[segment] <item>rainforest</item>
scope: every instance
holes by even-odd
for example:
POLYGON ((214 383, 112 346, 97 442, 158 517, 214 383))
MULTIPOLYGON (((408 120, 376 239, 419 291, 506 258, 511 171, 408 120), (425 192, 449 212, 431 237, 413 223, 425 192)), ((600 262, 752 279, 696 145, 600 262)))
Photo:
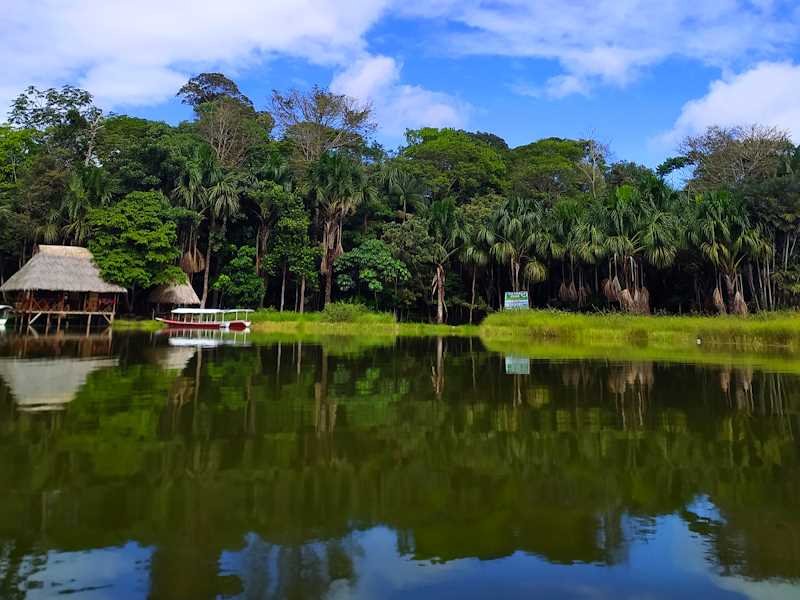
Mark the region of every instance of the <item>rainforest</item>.
POLYGON ((428 128, 407 131, 402 147, 385 149, 373 140, 376 124, 371 106, 320 87, 274 91, 271 98, 248 99, 233 80, 220 73, 201 73, 174 92, 193 109, 193 120, 174 124, 100 111, 89 92, 69 85, 58 89, 27 88, 16 98, 0 131, 0 284, 22 266, 40 243, 89 246, 105 279, 127 288, 127 312, 146 314, 146 290, 189 278, 204 307, 233 306, 304 312, 343 302, 394 315, 399 321, 476 323, 502 307, 504 292, 527 290, 532 306, 596 312, 738 315, 795 308, 800 297, 800 260, 797 245, 800 210, 800 153, 784 130, 750 124, 729 128, 714 127, 680 142, 671 158, 654 168, 618 159, 602 140, 549 138, 512 148, 494 133, 428 128))

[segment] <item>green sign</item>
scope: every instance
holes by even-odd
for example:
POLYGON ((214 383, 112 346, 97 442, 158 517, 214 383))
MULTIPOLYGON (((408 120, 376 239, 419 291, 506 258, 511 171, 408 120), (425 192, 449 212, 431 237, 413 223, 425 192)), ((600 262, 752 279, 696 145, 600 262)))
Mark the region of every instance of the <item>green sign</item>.
POLYGON ((504 297, 504 310, 512 310, 529 309, 528 291, 520 291, 518 292, 505 292, 504 297))

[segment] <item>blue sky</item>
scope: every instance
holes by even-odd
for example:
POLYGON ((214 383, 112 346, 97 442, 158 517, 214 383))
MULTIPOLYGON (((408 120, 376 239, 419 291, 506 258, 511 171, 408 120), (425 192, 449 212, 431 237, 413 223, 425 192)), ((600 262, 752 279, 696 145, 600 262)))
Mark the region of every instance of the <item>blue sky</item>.
POLYGON ((105 109, 174 122, 190 117, 189 111, 174 100, 174 93, 188 77, 200 71, 219 70, 231 75, 259 107, 266 107, 271 89, 304 88, 316 83, 372 103, 380 127, 375 136, 390 149, 402 143, 405 127, 448 126, 495 132, 515 147, 545 136, 574 137, 592 135, 609 144, 615 158, 655 165, 673 152, 680 139, 710 125, 765 124, 783 128, 800 142, 800 2, 783 0, 434 0, 423 2, 391 0, 231 0, 208 2, 196 0, 71 0, 2 0, 4 17, 0 24, 0 101, 5 105, 27 85, 52 86, 69 83, 89 89, 105 109))

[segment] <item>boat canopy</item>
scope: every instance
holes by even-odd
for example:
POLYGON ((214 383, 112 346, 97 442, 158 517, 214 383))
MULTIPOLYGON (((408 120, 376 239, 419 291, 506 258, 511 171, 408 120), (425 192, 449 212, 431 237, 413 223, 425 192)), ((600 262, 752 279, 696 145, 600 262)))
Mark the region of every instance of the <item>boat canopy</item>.
POLYGON ((189 314, 210 315, 214 315, 232 313, 250 313, 254 311, 251 309, 208 309, 186 308, 178 308, 171 311, 172 314, 189 314))

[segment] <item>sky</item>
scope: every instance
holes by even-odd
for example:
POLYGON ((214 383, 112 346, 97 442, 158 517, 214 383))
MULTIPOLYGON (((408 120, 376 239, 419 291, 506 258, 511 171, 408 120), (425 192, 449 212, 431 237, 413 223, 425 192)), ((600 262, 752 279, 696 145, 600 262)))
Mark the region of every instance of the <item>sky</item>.
POLYGON ((219 70, 234 79, 259 108, 268 108, 271 90, 306 89, 315 83, 371 104, 379 128, 374 136, 390 150, 403 144, 405 129, 429 126, 489 131, 502 137, 513 147, 545 137, 593 137, 609 145, 614 159, 635 161, 654 166, 675 152, 678 141, 711 125, 731 126, 758 123, 783 128, 800 144, 800 0, 349 0, 0 0, 0 107, 6 107, 26 86, 49 87, 68 83, 89 90, 104 110, 178 123, 192 114, 174 95, 192 74, 219 70))

